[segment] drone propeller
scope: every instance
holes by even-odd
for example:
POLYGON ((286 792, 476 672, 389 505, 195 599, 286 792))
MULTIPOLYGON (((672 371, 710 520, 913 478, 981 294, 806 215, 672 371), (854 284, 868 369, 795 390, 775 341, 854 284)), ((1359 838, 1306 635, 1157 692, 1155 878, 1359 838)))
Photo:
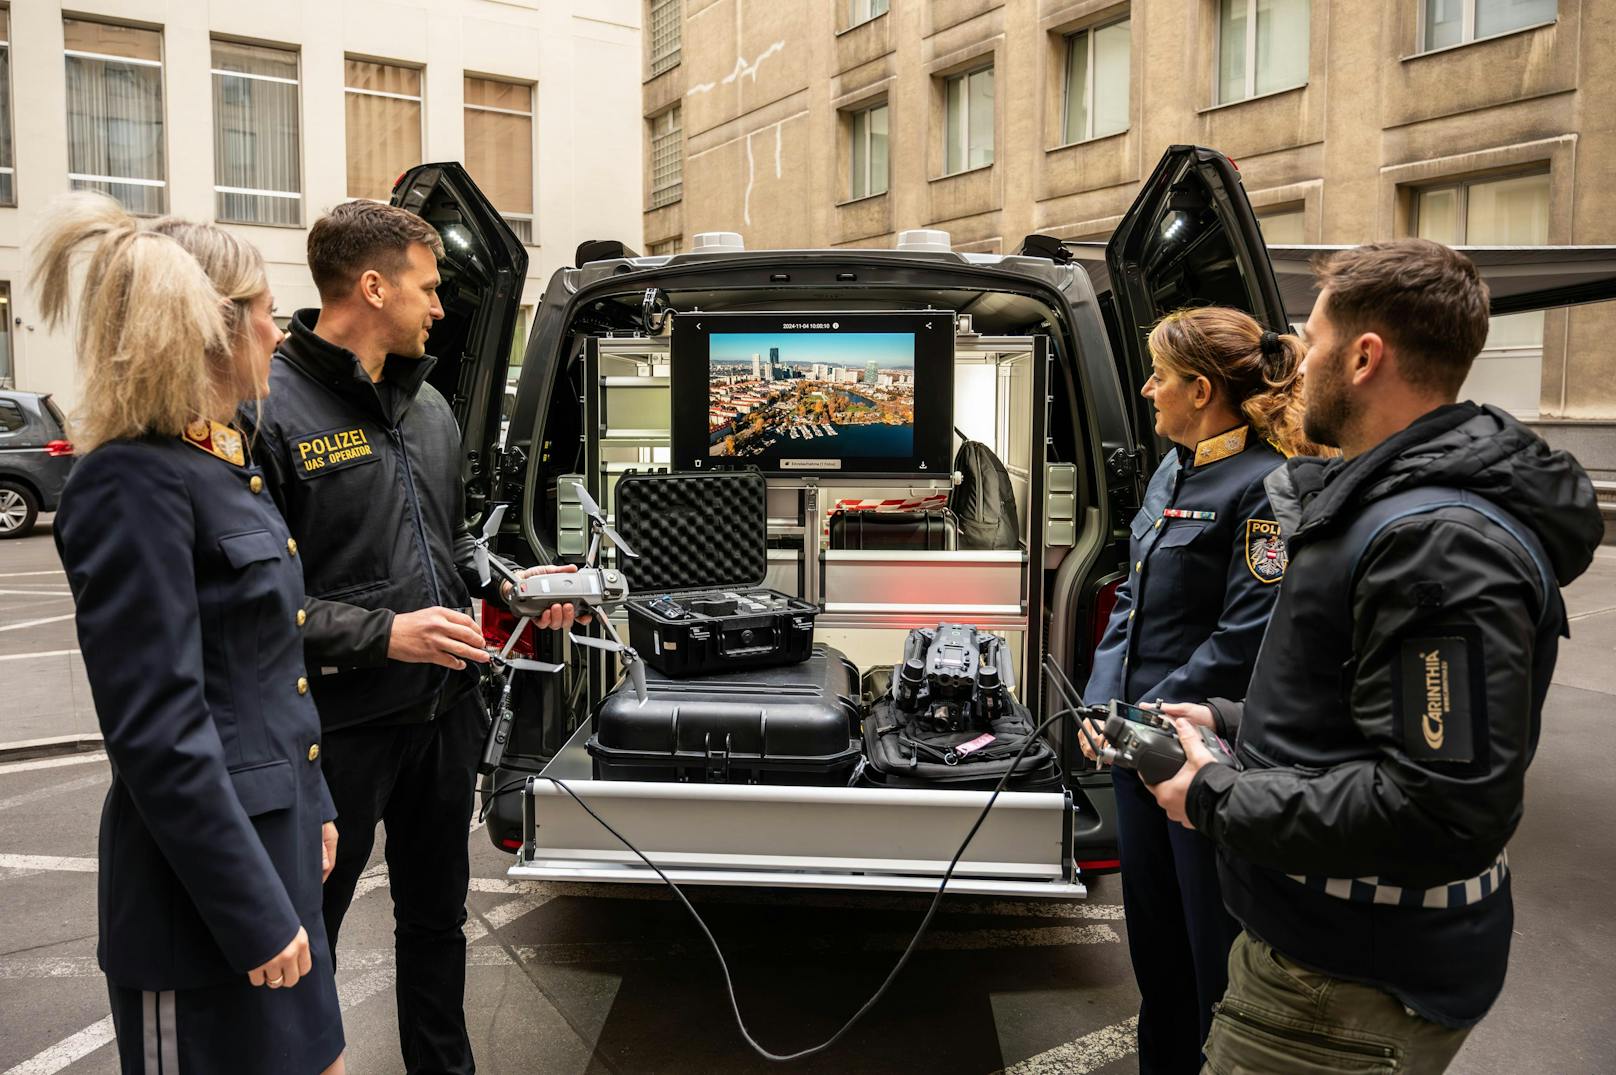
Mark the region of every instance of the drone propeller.
POLYGON ((608 639, 569 633, 570 640, 575 644, 617 654, 621 660, 624 670, 630 677, 640 704, 644 704, 648 698, 647 682, 643 662, 635 650, 617 638, 608 621, 602 622, 613 637, 608 639))
POLYGON ((489 542, 498 532, 507 508, 507 504, 499 504, 489 514, 480 537, 474 540, 474 560, 481 584, 486 587, 491 580, 491 565, 487 546, 489 542))
POLYGON ((502 663, 507 666, 517 670, 549 674, 561 671, 566 666, 522 658, 505 658, 502 663))
POLYGON ((632 558, 638 558, 638 553, 634 551, 618 533, 606 523, 604 515, 598 505, 587 492, 581 483, 574 482, 574 488, 585 513, 604 536, 623 553, 632 558))

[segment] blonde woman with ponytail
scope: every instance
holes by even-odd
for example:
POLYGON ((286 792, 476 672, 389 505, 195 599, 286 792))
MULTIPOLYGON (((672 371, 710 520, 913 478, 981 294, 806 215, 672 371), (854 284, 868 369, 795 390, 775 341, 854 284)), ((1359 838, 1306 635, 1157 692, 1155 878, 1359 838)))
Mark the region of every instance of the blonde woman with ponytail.
MULTIPOLYGON (((1243 698, 1287 562, 1286 548, 1263 482, 1288 455, 1311 450, 1301 431, 1298 369, 1304 349, 1297 337, 1271 332, 1239 309, 1205 308, 1172 313, 1153 328, 1148 339, 1153 368, 1142 392, 1155 406, 1155 433, 1173 443, 1153 476, 1130 529, 1129 570, 1095 659, 1084 697, 1090 703, 1243 698)), ((1141 1073, 1198 1073, 1214 1004, 1225 992, 1229 949, 1241 928, 1223 907, 1213 846, 1204 836, 1170 821, 1137 774, 1119 768, 1114 774, 1125 912, 1129 924, 1130 952, 1141 996, 1138 1032, 1141 1073)), ((1092 743, 1079 740, 1086 755, 1097 760, 1105 745, 1096 733, 1092 743)))
POLYGON ((74 436, 83 451, 56 514, 55 537, 76 601, 77 630, 114 779, 103 810, 99 846, 99 959, 107 980, 123 1072, 340 1073, 344 1040, 321 914, 321 885, 335 854, 334 811, 318 764, 320 727, 302 666, 303 576, 295 548, 241 434, 228 424, 240 404, 262 398, 278 331, 262 259, 255 247, 217 227, 169 218, 140 222, 100 195, 76 194, 55 204, 36 241, 34 282, 48 325, 75 317, 84 388, 74 436))

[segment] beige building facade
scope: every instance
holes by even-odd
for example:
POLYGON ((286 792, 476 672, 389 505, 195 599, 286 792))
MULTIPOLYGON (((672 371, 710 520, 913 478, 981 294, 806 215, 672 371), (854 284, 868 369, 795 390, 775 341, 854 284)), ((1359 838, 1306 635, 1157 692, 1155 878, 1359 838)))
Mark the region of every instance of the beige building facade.
MULTIPOLYGON (((944 228, 957 251, 1014 252, 1028 232, 1091 240, 1107 237, 1166 147, 1179 142, 1217 147, 1236 161, 1270 243, 1348 244, 1415 234, 1475 245, 1616 244, 1616 5, 1599 0, 925 0, 647 0, 644 68, 645 238, 652 253, 686 249, 696 232, 739 231, 749 247, 890 246, 905 228, 944 228)), ((1582 439, 1616 438, 1616 304, 1498 319, 1469 393, 1582 439)))
POLYGON ((70 334, 41 326, 26 280, 29 239, 50 200, 71 189, 102 190, 136 211, 221 221, 264 251, 280 314, 319 304, 303 259, 308 227, 325 209, 350 197, 384 198, 403 169, 423 161, 460 160, 527 245, 530 259, 519 340, 553 270, 572 261, 577 243, 606 235, 637 243, 640 236, 640 0, 287 0, 281 3, 196 0, 14 0, 0 10, 0 304, 0 384, 52 393, 70 411, 78 391, 70 334))

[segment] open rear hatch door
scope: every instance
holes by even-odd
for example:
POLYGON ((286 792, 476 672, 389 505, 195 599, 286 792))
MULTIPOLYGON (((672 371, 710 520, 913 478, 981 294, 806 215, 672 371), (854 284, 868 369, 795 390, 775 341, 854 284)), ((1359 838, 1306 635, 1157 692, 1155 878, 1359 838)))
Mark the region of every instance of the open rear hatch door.
MULTIPOLYGON (((1471 258, 1490 290, 1492 315, 1498 316, 1616 299, 1616 246, 1461 246, 1454 248, 1471 258)), ((1317 295, 1311 264, 1314 257, 1350 247, 1336 246, 1274 246, 1268 252, 1277 275, 1286 311, 1292 322, 1305 322, 1317 295)))
POLYGON ((501 413, 508 362, 528 260, 526 248, 458 162, 421 164, 401 175, 393 190, 390 202, 420 216, 435 227, 445 247, 439 266, 442 282, 438 293, 446 316, 433 327, 426 350, 438 360, 428 380, 449 400, 462 434, 461 474, 465 484, 467 518, 479 518, 490 495, 501 434, 501 413))
POLYGON ((1120 330, 1124 385, 1131 389, 1142 446, 1149 443, 1153 421, 1151 404, 1137 394, 1150 374, 1151 363, 1146 343, 1151 327, 1165 314, 1184 307, 1218 305, 1244 309, 1273 331, 1289 331, 1285 309, 1258 224, 1233 163, 1221 153, 1201 147, 1178 145, 1167 150, 1106 246, 1106 261, 1120 330))

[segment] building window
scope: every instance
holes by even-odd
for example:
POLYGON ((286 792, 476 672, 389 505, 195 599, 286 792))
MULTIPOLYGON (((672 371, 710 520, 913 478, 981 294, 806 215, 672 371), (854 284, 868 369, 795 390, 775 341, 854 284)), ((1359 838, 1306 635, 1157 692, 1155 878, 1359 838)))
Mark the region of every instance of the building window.
POLYGON ((681 244, 681 238, 677 237, 651 244, 649 252, 651 256, 670 256, 680 252, 681 244))
POLYGON ((1308 77, 1309 39, 1309 0, 1219 0, 1217 103, 1223 104, 1305 85, 1308 77))
POLYGON ((11 206, 16 205, 13 139, 12 132, 9 29, 9 9, 0 6, 0 205, 11 206))
POLYGON ((0 387, 15 388, 15 373, 12 343, 12 308, 10 302, 10 282, 0 281, 0 387))
POLYGON ((848 28, 860 25, 888 12, 889 8, 889 0, 847 0, 848 28))
POLYGON ((649 21, 651 46, 650 72, 654 77, 678 65, 681 61, 683 6, 682 0, 650 0, 650 16, 649 21))
POLYGON ((889 108, 885 103, 853 113, 851 117, 851 171, 850 198, 855 199, 886 193, 889 186, 889 108))
POLYGON ((1499 35, 1554 21, 1557 15, 1557 0, 1424 0, 1422 8, 1422 30, 1421 51, 1429 51, 1499 35))
POLYGON ((219 221, 299 227, 302 220, 298 55, 294 51, 215 40, 212 47, 216 214, 219 221))
POLYGON ((469 173, 525 245, 533 243, 534 183, 533 85, 467 76, 464 80, 464 115, 465 163, 469 173))
MULTIPOLYGON (((1413 192, 1413 234, 1449 245, 1531 246, 1549 243, 1550 176, 1545 172, 1491 179, 1462 181, 1423 188, 1413 192)), ((1497 404, 1518 414, 1534 414, 1539 410, 1544 319, 1543 310, 1492 317, 1485 347, 1466 386, 1466 396, 1497 404)))
POLYGON ((345 106, 347 151, 347 196, 386 201, 398 176, 422 160, 422 72, 416 68, 348 58, 346 62, 345 106))
POLYGON ((952 174, 992 164, 994 160, 994 70, 990 67, 946 79, 946 132, 945 174, 952 174))
POLYGON ((1299 245, 1305 243, 1305 212, 1303 206, 1295 204, 1264 209, 1256 214, 1266 245, 1299 245))
POLYGON ((681 109, 677 105, 651 119, 651 183, 650 206, 654 209, 679 201, 682 197, 682 170, 683 158, 681 109))
POLYGON ((115 198, 133 213, 156 215, 167 208, 164 148, 162 41, 160 32, 67 18, 64 22, 69 182, 73 189, 99 191, 115 198))
POLYGON ((1070 144, 1125 131, 1129 124, 1131 31, 1129 19, 1080 32, 1067 37, 1064 143, 1070 144))

